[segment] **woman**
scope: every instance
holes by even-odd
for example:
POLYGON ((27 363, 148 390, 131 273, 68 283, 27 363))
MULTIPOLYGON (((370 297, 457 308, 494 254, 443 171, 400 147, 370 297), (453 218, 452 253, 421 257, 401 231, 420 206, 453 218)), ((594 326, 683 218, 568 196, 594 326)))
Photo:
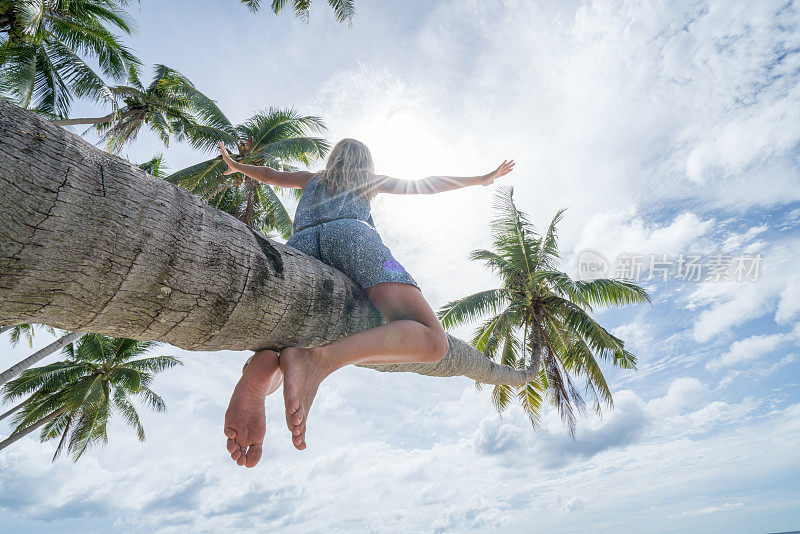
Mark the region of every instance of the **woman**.
POLYGON ((304 189, 293 222, 293 234, 286 244, 313 256, 343 272, 363 288, 370 301, 383 315, 386 324, 312 348, 288 347, 279 352, 264 350, 255 353, 244 367, 242 377, 235 388, 225 418, 225 431, 228 451, 239 466, 253 467, 260 460, 266 428, 264 398, 278 388, 283 380, 286 421, 295 447, 300 450, 306 449, 305 432, 309 411, 320 383, 331 373, 349 363, 383 364, 439 361, 448 352, 448 343, 446 333, 411 275, 396 261, 376 230, 370 213, 370 201, 379 193, 408 194, 432 194, 478 184, 486 186, 513 169, 514 161, 505 161, 495 170, 485 175, 469 177, 431 176, 419 181, 408 181, 375 174, 371 153, 364 144, 352 139, 342 139, 331 151, 325 169, 319 172, 280 172, 268 167, 241 164, 232 160, 220 142, 222 156, 228 167, 224 174, 239 172, 267 184, 304 189))

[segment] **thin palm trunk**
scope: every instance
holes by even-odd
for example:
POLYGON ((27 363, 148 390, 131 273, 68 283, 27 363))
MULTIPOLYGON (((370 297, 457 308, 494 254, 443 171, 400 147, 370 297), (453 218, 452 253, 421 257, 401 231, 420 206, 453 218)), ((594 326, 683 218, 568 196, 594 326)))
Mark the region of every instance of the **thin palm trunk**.
MULTIPOLYGON (((82 125, 92 125, 101 124, 109 122, 115 118, 115 114, 113 112, 101 117, 91 118, 75 118, 49 121, 53 124, 57 126, 82 125)), ((118 119, 124 119, 134 114, 135 110, 129 110, 118 115, 118 119)))
POLYGON ((4 384, 18 375, 23 371, 53 353, 61 349, 79 338, 84 334, 76 332, 71 332, 36 352, 27 358, 19 362, 0 374, 0 385, 4 384))
MULTIPOLYGON (((154 178, 123 159, 99 150, 76 135, 10 103, 0 100, 0 199, 0 234, 7 236, 7 245, 0 248, 0 323, 37 323, 75 332, 89 332, 141 340, 156 340, 189 350, 251 350, 317 346, 386 323, 379 311, 370 303, 363 289, 342 273, 315 258, 255 232, 239 220, 208 205, 186 191, 154 178)), ((360 365, 381 371, 410 372, 432 376, 465 376, 484 383, 518 385, 532 380, 538 372, 495 363, 468 343, 448 334, 449 352, 440 362, 428 363, 360 365)))
POLYGON ((1 415, 0 416, 0 420, 2 420, 6 418, 14 413, 23 407, 31 401, 33 397, 29 397, 29 398, 15 406, 1 415))
POLYGON ((530 335, 530 359, 526 368, 539 370, 542 363, 542 345, 539 338, 539 331, 534 327, 531 328, 530 335))
POLYGON ((67 407, 62 407, 43 418, 34 424, 23 429, 13 434, 0 443, 0 450, 4 449, 37 429, 51 421, 65 411, 67 407))
POLYGON ((248 194, 245 215, 245 224, 250 228, 253 215, 254 207, 254 186, 253 181, 250 177, 246 177, 248 194))

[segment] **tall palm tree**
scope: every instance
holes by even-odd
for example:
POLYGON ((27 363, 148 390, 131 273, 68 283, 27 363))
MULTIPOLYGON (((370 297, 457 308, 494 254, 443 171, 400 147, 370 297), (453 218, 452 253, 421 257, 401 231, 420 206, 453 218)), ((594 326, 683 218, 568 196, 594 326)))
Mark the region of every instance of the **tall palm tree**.
MULTIPOLYGON (((292 0, 288 3, 287 0, 272 0, 271 5, 271 10, 277 15, 287 4, 291 3, 292 9, 295 17, 299 18, 305 22, 309 21, 311 5, 311 0, 292 0)), ((346 21, 351 24, 355 11, 355 4, 354 0, 327 0, 327 2, 333 10, 338 22, 342 23, 346 21)), ((251 11, 255 12, 260 9, 261 0, 241 0, 251 11)))
POLYGON ((623 369, 635 369, 636 357, 625 349, 623 340, 609 333, 589 315, 594 307, 626 305, 651 301, 644 289, 629 281, 613 279, 599 279, 591 281, 576 281, 557 269, 559 258, 556 228, 565 210, 558 211, 543 236, 537 233, 525 214, 517 209, 513 200, 513 186, 500 186, 496 194, 494 207, 499 210, 499 217, 492 222, 493 250, 476 249, 470 253, 470 260, 483 260, 502 280, 502 287, 479 292, 444 305, 436 314, 444 327, 449 328, 475 320, 489 312, 493 315, 476 329, 471 343, 489 358, 516 368, 541 369, 535 379, 520 386, 496 385, 491 396, 495 406, 501 413, 515 396, 534 427, 538 426, 542 404, 546 399, 557 408, 571 435, 575 432, 575 410, 585 412, 585 401, 570 377, 570 373, 585 379, 585 392, 593 395, 595 412, 601 413, 601 400, 609 407, 613 407, 612 395, 597 359, 605 360, 623 369))
POLYGON ((217 127, 224 124, 224 116, 213 101, 197 89, 191 81, 179 72, 164 65, 159 64, 154 67, 154 77, 146 88, 137 77, 131 78, 130 85, 111 87, 110 92, 122 102, 110 113, 101 117, 75 118, 52 121, 58 125, 93 125, 102 136, 110 150, 117 152, 126 144, 134 140, 143 126, 147 126, 158 135, 165 146, 169 145, 170 135, 189 129, 202 132, 204 126, 217 127))
POLYGON ((112 338, 96 334, 85 334, 76 345, 70 344, 63 350, 67 360, 28 370, 4 387, 4 400, 10 401, 29 396, 18 407, 13 421, 16 426, 12 435, 0 444, 0 450, 41 427, 40 441, 59 440, 53 459, 55 460, 66 446, 73 460, 77 461, 91 443, 108 443, 107 424, 112 414, 117 413, 136 430, 140 442, 145 440, 145 432, 132 399, 138 399, 157 412, 162 412, 166 409, 163 399, 150 389, 154 374, 182 363, 174 357, 162 356, 140 358, 156 346, 156 342, 143 342, 125 338, 112 338))
POLYGON ((67 116, 73 97, 89 97, 114 104, 114 94, 102 75, 119 82, 137 75, 140 62, 112 31, 120 31, 127 35, 133 32, 133 24, 124 8, 128 0, 0 0, 0 94, 8 97, 24 107, 32 107, 36 111, 52 117, 62 118, 67 116), (93 62, 99 66, 100 74, 92 66, 93 62))
MULTIPOLYGON (((198 149, 206 151, 218 151, 217 142, 221 141, 227 146, 234 160, 248 164, 269 166, 282 171, 295 171, 294 163, 310 164, 318 158, 323 157, 330 147, 324 139, 311 135, 324 131, 325 127, 321 118, 314 116, 303 116, 293 109, 279 109, 271 108, 267 111, 259 112, 243 124, 235 126, 222 117, 215 117, 219 122, 218 127, 199 127, 189 124, 185 125, 178 139, 186 140, 198 149)), ((238 173, 223 175, 227 167, 220 155, 172 174, 165 179, 199 195, 210 204, 235 216, 250 226, 265 233, 276 228, 282 237, 289 239, 292 231, 292 221, 275 191, 292 192, 298 200, 302 192, 298 189, 266 185, 238 173)))

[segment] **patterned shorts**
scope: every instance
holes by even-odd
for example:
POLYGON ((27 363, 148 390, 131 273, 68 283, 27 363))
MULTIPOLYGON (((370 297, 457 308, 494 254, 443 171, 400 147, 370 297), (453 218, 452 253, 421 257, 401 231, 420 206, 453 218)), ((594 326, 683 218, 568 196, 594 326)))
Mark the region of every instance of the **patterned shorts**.
POLYGON ((286 244, 318 259, 342 272, 363 288, 369 287, 381 282, 408 283, 422 291, 415 280, 393 256, 382 240, 376 229, 360 219, 339 219, 307 227, 293 234, 286 244))

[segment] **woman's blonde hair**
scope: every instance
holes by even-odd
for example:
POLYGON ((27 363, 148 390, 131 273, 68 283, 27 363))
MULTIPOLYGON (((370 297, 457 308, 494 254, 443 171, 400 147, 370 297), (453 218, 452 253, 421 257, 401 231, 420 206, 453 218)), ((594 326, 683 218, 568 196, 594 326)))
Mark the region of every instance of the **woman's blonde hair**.
POLYGON ((327 190, 331 193, 343 190, 351 191, 369 200, 373 199, 377 194, 374 177, 374 163, 370 152, 367 146, 361 142, 350 138, 346 138, 339 141, 330 152, 325 169, 317 173, 320 181, 326 185, 327 190))

